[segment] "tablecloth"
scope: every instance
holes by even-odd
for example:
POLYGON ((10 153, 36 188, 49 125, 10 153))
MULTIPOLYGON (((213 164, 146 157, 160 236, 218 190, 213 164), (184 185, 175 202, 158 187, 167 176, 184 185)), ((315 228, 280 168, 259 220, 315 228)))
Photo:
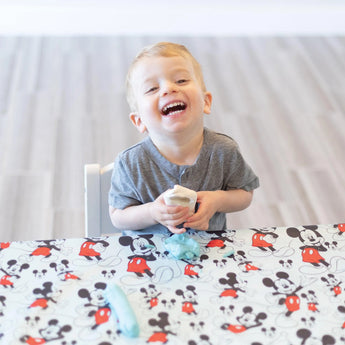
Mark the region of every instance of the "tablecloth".
POLYGON ((163 243, 166 237, 162 235, 108 236, 92 238, 59 239, 0 243, 0 344, 50 344, 71 345, 92 344, 99 345, 122 344, 242 344, 345 344, 345 224, 255 228, 237 230, 197 232, 190 235, 201 245, 201 255, 196 261, 176 260, 166 251, 163 243), (140 328, 139 338, 128 338, 123 335, 104 295, 104 291, 109 284, 117 284, 122 288, 135 312, 140 328))

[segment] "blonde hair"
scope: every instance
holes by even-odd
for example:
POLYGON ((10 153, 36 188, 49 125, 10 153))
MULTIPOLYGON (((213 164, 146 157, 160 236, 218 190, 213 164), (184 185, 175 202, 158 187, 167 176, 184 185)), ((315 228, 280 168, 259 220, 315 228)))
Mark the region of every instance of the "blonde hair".
POLYGON ((195 73, 197 77, 201 87, 203 91, 206 91, 206 87, 205 85, 201 67, 198 62, 184 45, 182 45, 170 42, 160 42, 158 43, 144 47, 142 51, 140 51, 131 64, 128 71, 126 81, 126 90, 127 100, 130 107, 131 111, 136 111, 136 101, 132 84, 132 75, 136 65, 142 58, 147 57, 158 57, 156 56, 169 57, 180 56, 191 61, 195 73))

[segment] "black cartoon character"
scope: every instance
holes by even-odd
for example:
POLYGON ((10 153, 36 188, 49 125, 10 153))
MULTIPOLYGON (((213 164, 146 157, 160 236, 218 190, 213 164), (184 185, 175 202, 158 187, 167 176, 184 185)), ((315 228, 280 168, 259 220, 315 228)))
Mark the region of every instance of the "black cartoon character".
POLYGON ((169 299, 162 299, 161 302, 163 306, 164 304, 165 309, 169 310, 173 309, 176 303, 176 299, 175 298, 171 298, 169 299))
POLYGON ((287 235, 293 238, 298 238, 304 244, 299 248, 302 249, 302 258, 303 262, 307 262, 317 267, 321 264, 325 266, 330 266, 320 254, 319 252, 324 252, 328 249, 323 245, 324 239, 320 233, 315 230, 319 227, 315 225, 311 226, 304 226, 304 230, 299 230, 296 228, 291 227, 287 229, 287 235))
POLYGON ((226 258, 221 258, 223 259, 214 259, 213 262, 217 267, 218 268, 222 269, 226 267, 228 262, 226 258))
POLYGON ((245 286, 247 285, 247 281, 237 277, 235 273, 230 272, 226 274, 227 278, 220 278, 219 281, 220 284, 229 286, 229 288, 226 288, 220 295, 220 297, 230 297, 237 298, 240 296, 236 293, 240 291, 244 293, 245 291, 245 286))
POLYGON ((53 288, 53 283, 51 282, 47 282, 43 283, 42 288, 37 288, 33 290, 33 294, 37 295, 36 299, 30 306, 30 308, 35 307, 40 307, 45 310, 48 306, 48 302, 50 301, 54 303, 58 303, 57 302, 54 298, 58 296, 58 295, 62 293, 62 290, 54 289, 53 288))
POLYGON ((104 278, 110 279, 114 278, 116 271, 117 270, 112 269, 110 270, 102 270, 101 274, 102 274, 104 278))
POLYGON ((44 344, 48 342, 56 340, 63 339, 64 337, 63 333, 70 332, 71 330, 71 326, 69 325, 60 326, 58 320, 54 319, 53 319, 48 322, 48 326, 45 328, 39 330, 39 331, 41 338, 33 337, 29 335, 25 335, 20 338, 21 343, 32 344, 44 344))
POLYGON ((318 337, 312 337, 312 334, 310 330, 306 329, 299 329, 296 333, 297 336, 302 339, 301 345, 317 344, 328 345, 333 345, 335 344, 335 340, 333 336, 329 335, 324 335, 321 339, 318 337))
POLYGON ((284 268, 288 269, 292 268, 293 261, 290 259, 285 260, 281 259, 280 261, 279 259, 279 264, 284 268))
POLYGON ((34 316, 30 317, 32 316, 28 316, 26 317, 25 318, 25 322, 27 327, 33 328, 38 326, 40 319, 40 317, 38 316, 32 317, 34 316))
POLYGON ((341 286, 342 282, 336 277, 332 274, 328 274, 327 276, 323 277, 321 277, 321 279, 326 285, 334 295, 334 297, 335 297, 339 296, 342 292, 342 290, 341 286))
POLYGON ((273 245, 276 240, 278 236, 275 232, 276 228, 274 227, 272 228, 261 228, 259 229, 251 228, 255 233, 252 237, 252 247, 256 247, 265 252, 269 250, 272 252, 276 250, 275 249, 273 245))
POLYGON ((246 256, 244 251, 240 250, 233 255, 232 259, 237 263, 239 268, 244 272, 246 273, 251 271, 255 271, 262 270, 256 266, 252 264, 252 261, 248 260, 246 256))
POLYGON ((202 270, 203 266, 201 263, 209 258, 208 255, 204 254, 198 258, 199 263, 195 260, 192 262, 185 259, 180 260, 183 261, 187 264, 184 269, 184 275, 189 277, 192 278, 199 278, 199 272, 202 270))
POLYGON ((157 319, 152 318, 148 320, 149 325, 155 327, 157 326, 159 330, 155 331, 150 337, 147 341, 147 343, 156 342, 167 343, 168 339, 168 334, 175 335, 177 334, 172 330, 172 326, 169 321, 168 318, 169 317, 168 313, 164 312, 160 312, 157 319))
POLYGON ((46 269, 42 269, 40 270, 36 269, 32 271, 32 272, 35 277, 35 278, 42 279, 44 278, 47 273, 47 270, 46 269))
POLYGON ((318 311, 317 307, 319 303, 318 304, 318 299, 315 293, 315 291, 311 290, 310 289, 307 293, 303 293, 302 292, 301 297, 307 300, 308 306, 308 310, 314 312, 318 312, 318 311))
POLYGON ((296 284, 289 279, 289 275, 285 272, 277 272, 276 275, 278 279, 274 281, 269 278, 263 278, 263 284, 268 287, 273 287, 275 291, 271 295, 281 295, 285 296, 279 299, 279 305, 285 304, 287 309, 286 316, 290 316, 294 312, 300 309, 300 298, 295 294, 304 287, 300 286, 296 287, 296 284))
POLYGON ((148 288, 141 287, 140 292, 144 294, 144 298, 146 303, 149 304, 149 309, 151 309, 157 306, 159 301, 158 298, 161 294, 161 292, 158 293, 157 289, 156 289, 155 285, 149 283, 148 288))
POLYGON ((315 325, 315 317, 311 316, 312 317, 302 317, 301 319, 301 323, 303 323, 306 327, 311 328, 315 325))
POLYGON ((97 261, 101 260, 101 254, 109 245, 109 243, 104 240, 100 240, 88 238, 86 238, 84 243, 81 246, 80 250, 79 255, 82 256, 91 261, 94 257, 95 259, 96 257, 97 261))
POLYGON ((225 315, 227 316, 231 316, 234 312, 235 307, 233 306, 235 305, 230 305, 226 307, 223 305, 219 307, 220 311, 225 315))
POLYGON ((63 241, 64 240, 37 240, 39 241, 34 241, 38 243, 38 244, 37 248, 29 255, 32 256, 43 256, 46 258, 50 257, 52 254, 51 252, 54 248, 54 250, 59 251, 61 250, 60 247, 63 241))
POLYGON ((254 314, 252 307, 248 306, 247 306, 243 308, 243 314, 240 316, 236 317, 238 324, 225 323, 220 327, 224 330, 227 330, 232 332, 233 333, 241 333, 248 330, 249 329, 261 326, 262 324, 261 320, 263 320, 267 318, 267 317, 266 313, 261 312, 256 314, 255 312, 254 314))
POLYGON ((191 285, 187 285, 185 290, 179 289, 175 291, 176 295, 181 296, 183 297, 182 308, 182 312, 187 313, 188 315, 192 314, 196 315, 197 314, 194 308, 194 306, 198 304, 196 299, 195 297, 197 296, 196 289, 195 287, 191 285))
POLYGON ((190 340, 188 343, 188 345, 212 345, 209 339, 209 336, 207 335, 202 334, 199 336, 199 340, 195 341, 196 340, 190 340))
POLYGON ((152 253, 156 248, 154 242, 150 239, 154 236, 150 234, 146 235, 141 235, 133 238, 129 236, 123 236, 119 238, 119 243, 123 246, 129 246, 133 255, 128 256, 129 261, 127 271, 135 273, 139 277, 143 277, 145 273, 150 277, 154 276, 153 275, 149 266, 148 267, 147 261, 156 261, 156 256, 152 253))
POLYGON ((1 270, 5 275, 1 277, 0 282, 0 286, 2 286, 6 288, 11 287, 9 288, 14 288, 14 280, 19 279, 20 277, 19 273, 21 273, 24 269, 28 269, 30 267, 29 264, 25 263, 20 264, 14 259, 7 261, 7 266, 4 270, 4 268, 0 268, 0 272, 1 270))
POLYGON ((72 273, 72 270, 69 269, 69 261, 65 259, 63 259, 58 263, 54 262, 50 263, 50 267, 54 269, 58 274, 58 276, 62 281, 73 280, 80 280, 80 278, 72 273))
POLYGON ((335 224, 334 227, 335 228, 338 230, 338 235, 340 236, 345 234, 345 223, 340 223, 342 224, 335 224))
POLYGON ((206 246, 208 248, 217 248, 224 249, 226 246, 226 242, 232 243, 234 242, 233 238, 237 232, 234 230, 223 231, 225 230, 221 231, 207 231, 207 234, 209 234, 213 235, 210 240, 206 246))
POLYGON ((109 321, 111 313, 109 306, 106 300, 104 295, 104 291, 106 288, 106 283, 99 282, 94 285, 95 289, 90 291, 86 289, 80 289, 77 294, 82 298, 86 298, 88 301, 88 303, 84 304, 84 307, 91 308, 91 310, 88 314, 89 317, 94 317, 94 324, 91 329, 96 329, 100 325, 109 321))

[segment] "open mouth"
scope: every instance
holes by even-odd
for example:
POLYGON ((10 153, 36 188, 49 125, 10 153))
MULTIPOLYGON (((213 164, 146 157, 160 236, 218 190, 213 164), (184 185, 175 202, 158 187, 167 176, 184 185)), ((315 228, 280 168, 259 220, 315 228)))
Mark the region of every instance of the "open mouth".
POLYGON ((163 115, 172 115, 182 111, 186 109, 186 104, 183 102, 173 102, 175 103, 171 103, 163 107, 162 111, 163 115))

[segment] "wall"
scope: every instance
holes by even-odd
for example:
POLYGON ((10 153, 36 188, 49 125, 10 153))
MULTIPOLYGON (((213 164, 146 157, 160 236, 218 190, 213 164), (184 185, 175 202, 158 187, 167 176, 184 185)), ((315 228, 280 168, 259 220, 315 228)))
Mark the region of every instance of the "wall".
POLYGON ((343 35, 345 31, 345 0, 292 0, 288 1, 270 0, 239 0, 235 1, 207 0, 176 0, 172 3, 168 1, 142 0, 58 0, 0 0, 0 35, 112 35, 116 34, 125 35, 190 35, 194 36, 217 35, 343 35))

